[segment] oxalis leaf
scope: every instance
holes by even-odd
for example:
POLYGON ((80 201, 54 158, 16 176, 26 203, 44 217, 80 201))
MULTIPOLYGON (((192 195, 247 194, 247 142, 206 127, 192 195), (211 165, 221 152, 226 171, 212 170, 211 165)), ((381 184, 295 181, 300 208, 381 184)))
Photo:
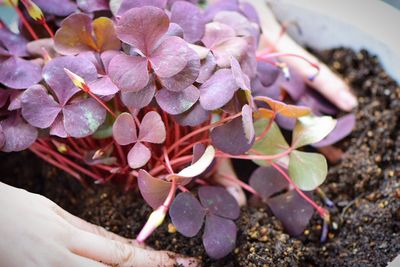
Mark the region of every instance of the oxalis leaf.
POLYGON ((301 190, 306 191, 314 190, 323 183, 326 177, 328 169, 327 163, 325 157, 317 153, 304 152, 295 150, 290 153, 289 174, 294 183, 298 186, 301 190))
POLYGON ((296 125, 293 131, 292 140, 292 147, 297 148, 307 145, 319 142, 324 138, 335 128, 336 124, 336 120, 329 116, 316 117, 314 116, 308 116, 304 117, 298 118, 296 125))
MULTIPOLYGON (((289 146, 282 134, 279 128, 275 122, 272 122, 271 127, 266 135, 261 139, 255 142, 251 150, 248 154, 269 155, 274 155, 282 153, 288 149, 289 149, 289 146), (252 153, 251 151, 256 151, 252 153)), ((269 124, 269 119, 258 119, 254 124, 256 136, 259 136, 269 124)), ((262 160, 255 161, 255 163, 261 166, 265 166, 270 165, 266 161, 262 160)), ((278 160, 286 166, 288 165, 288 157, 283 157, 278 160)))

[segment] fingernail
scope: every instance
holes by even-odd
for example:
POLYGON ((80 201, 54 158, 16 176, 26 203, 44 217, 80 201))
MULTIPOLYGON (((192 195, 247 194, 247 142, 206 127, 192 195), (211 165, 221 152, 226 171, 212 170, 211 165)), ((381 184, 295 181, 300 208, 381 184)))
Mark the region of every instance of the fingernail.
POLYGON ((200 265, 200 261, 198 259, 186 257, 187 258, 177 258, 176 260, 177 264, 187 267, 196 267, 200 265))
POLYGON ((343 105, 346 110, 349 110, 357 106, 358 105, 356 97, 353 94, 346 90, 343 90, 339 92, 339 101, 343 102, 344 105, 343 105))

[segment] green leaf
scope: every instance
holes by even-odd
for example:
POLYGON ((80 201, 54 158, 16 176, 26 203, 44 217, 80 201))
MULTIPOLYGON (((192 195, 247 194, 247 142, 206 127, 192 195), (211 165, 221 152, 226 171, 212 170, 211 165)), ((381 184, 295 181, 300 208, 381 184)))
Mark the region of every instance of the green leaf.
POLYGON ((293 131, 292 144, 293 148, 298 148, 307 145, 319 142, 324 138, 335 128, 336 124, 336 120, 329 116, 315 117, 317 116, 307 116, 298 118, 296 125, 293 131))
MULTIPOLYGON (((279 128, 275 122, 272 122, 272 126, 266 135, 260 140, 255 142, 252 149, 259 153, 255 153, 249 152, 249 154, 258 155, 274 155, 282 153, 288 149, 289 149, 289 146, 282 134, 279 128)), ((257 120, 254 124, 256 136, 260 135, 268 125, 270 120, 262 118, 262 119, 257 120)), ((269 164, 264 160, 256 160, 255 163, 261 166, 268 166, 269 164)), ((288 165, 288 157, 284 157, 277 160, 281 163, 286 166, 288 165)))
POLYGON ((294 183, 302 190, 307 191, 314 190, 323 183, 326 178, 327 173, 328 169, 327 163, 325 157, 320 154, 316 153, 304 152, 295 150, 290 153, 289 170, 289 174, 294 183))

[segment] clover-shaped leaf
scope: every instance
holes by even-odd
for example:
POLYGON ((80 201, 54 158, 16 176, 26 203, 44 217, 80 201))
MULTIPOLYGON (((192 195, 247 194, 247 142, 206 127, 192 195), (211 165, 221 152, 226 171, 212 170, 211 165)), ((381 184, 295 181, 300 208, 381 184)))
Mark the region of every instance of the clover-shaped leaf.
POLYGON ((43 12, 54 15, 58 16, 63 17, 67 16, 77 10, 77 4, 74 2, 76 1, 66 0, 61 1, 57 0, 34 0, 35 4, 37 4, 43 12))
POLYGON ((201 10, 195 5, 191 3, 183 1, 177 1, 172 5, 171 12, 171 22, 176 23, 182 27, 184 32, 184 39, 189 42, 194 43, 200 40, 204 33, 205 23, 201 10))
POLYGON ((265 96, 257 96, 259 97, 255 97, 255 100, 264 102, 265 103, 269 105, 269 106, 275 113, 280 114, 286 117, 295 118, 297 118, 311 114, 311 110, 307 107, 298 106, 285 104, 286 103, 281 102, 265 96))
POLYGON ((218 259, 224 257, 234 249, 236 238, 236 226, 233 221, 238 218, 240 211, 239 207, 235 199, 222 187, 210 186, 199 187, 199 194, 200 202, 189 192, 180 193, 174 200, 170 208, 169 212, 172 222, 180 233, 189 237, 195 236, 200 230, 205 218, 205 227, 203 237, 203 243, 207 253, 211 258, 218 259))
POLYGON ((37 64, 22 58, 28 56, 26 49, 27 40, 26 40, 21 36, 13 33, 4 26, 0 29, 0 82, 6 86, 15 89, 24 89, 35 84, 41 80, 41 67, 37 64))
POLYGON ((201 106, 200 102, 196 102, 189 110, 185 112, 178 115, 174 116, 174 119, 182 126, 197 126, 204 122, 208 119, 211 112, 207 110, 206 110, 201 106))
POLYGON ((61 54, 68 55, 74 55, 84 51, 91 51, 102 52, 108 50, 120 50, 120 42, 116 36, 114 25, 111 19, 104 17, 100 17, 93 20, 88 15, 80 13, 71 15, 64 20, 55 35, 54 42, 56 51, 61 54))
POLYGON ((2 129, 3 141, 3 145, 0 151, 8 152, 21 151, 26 149, 36 141, 38 134, 37 129, 24 121, 18 114, 12 114, 2 121, 0 121, 0 125, 2 129))
POLYGON ((320 141, 324 138, 335 128, 336 124, 336 120, 329 116, 318 117, 314 116, 307 116, 299 118, 293 131, 292 143, 295 148, 301 147, 306 145, 316 143, 320 141))
POLYGON ((304 152, 295 150, 290 153, 289 174, 291 178, 301 190, 308 191, 313 190, 322 184, 326 177, 328 169, 327 163, 325 157, 317 153, 304 152))
POLYGON ((313 213, 313 207, 294 190, 289 187, 289 183, 284 179, 281 173, 271 166, 266 167, 261 167, 255 170, 251 176, 249 182, 252 187, 259 193, 263 200, 270 208, 273 213, 283 224, 288 233, 292 235, 297 235, 301 234, 307 225, 313 213))
POLYGON ((291 190, 286 193, 277 196, 272 198, 268 201, 268 205, 271 209, 273 213, 283 224, 287 232, 291 235, 296 236, 302 233, 309 222, 313 214, 313 207, 307 202, 294 190, 291 190))
POLYGON ((219 69, 204 83, 200 86, 200 103, 203 108, 207 110, 214 110, 220 108, 229 102, 232 98, 234 94, 238 87, 230 69, 219 69))
POLYGON ((175 115, 180 114, 190 109, 199 98, 200 94, 199 90, 195 87, 191 85, 182 91, 180 92, 173 92, 166 89, 162 89, 157 93, 156 98, 157 102, 164 111, 170 114, 175 115))
POLYGON ((150 112, 146 113, 141 122, 139 128, 139 135, 137 132, 135 120, 130 113, 123 113, 118 116, 113 126, 113 135, 116 142, 121 145, 126 145, 134 143, 134 145, 128 153, 128 163, 130 167, 134 169, 139 168, 145 165, 151 157, 151 150, 141 142, 147 142, 157 144, 164 142, 166 135, 165 126, 159 114, 154 111, 150 112))
POLYGON ((217 148, 226 153, 233 155, 239 155, 244 153, 248 151, 252 146, 254 141, 254 135, 251 134, 251 130, 248 129, 251 128, 249 117, 247 120, 246 125, 247 130, 244 129, 244 123, 242 117, 238 117, 227 123, 221 126, 215 127, 211 132, 211 136, 212 144, 217 148), (253 137, 250 141, 246 136, 246 131, 248 137, 253 137))

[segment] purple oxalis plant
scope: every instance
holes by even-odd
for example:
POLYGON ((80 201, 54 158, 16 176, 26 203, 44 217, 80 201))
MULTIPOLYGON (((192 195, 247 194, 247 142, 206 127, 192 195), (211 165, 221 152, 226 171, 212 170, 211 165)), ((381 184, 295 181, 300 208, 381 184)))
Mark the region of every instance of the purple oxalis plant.
POLYGON ((142 243, 169 215, 178 232, 188 237, 196 236, 204 224, 203 241, 208 256, 216 259, 226 256, 235 247, 236 227, 234 222, 239 216, 239 206, 235 194, 224 188, 233 185, 247 190, 265 203, 291 235, 302 234, 315 209, 327 225, 329 221, 329 211, 313 202, 313 194, 326 178, 328 165, 323 155, 315 152, 305 152, 302 148, 311 145, 318 149, 338 142, 350 133, 355 123, 354 114, 346 115, 335 120, 338 110, 324 98, 307 87, 302 79, 279 60, 281 55, 257 52, 258 43, 262 34, 256 10, 251 5, 233 0, 221 0, 205 6, 197 1, 163 0, 118 0, 62 1, 24 0, 18 5, 11 3, 20 16, 19 34, 12 32, 2 23, 0 29, 0 151, 8 152, 29 149, 38 156, 87 185, 86 176, 101 184, 109 181, 124 182, 126 191, 137 186, 144 199, 154 210, 136 239, 142 243), (229 159, 251 160, 260 166, 251 176, 248 185, 237 177, 229 159), (292 132, 290 146, 282 132, 281 127, 292 132))

